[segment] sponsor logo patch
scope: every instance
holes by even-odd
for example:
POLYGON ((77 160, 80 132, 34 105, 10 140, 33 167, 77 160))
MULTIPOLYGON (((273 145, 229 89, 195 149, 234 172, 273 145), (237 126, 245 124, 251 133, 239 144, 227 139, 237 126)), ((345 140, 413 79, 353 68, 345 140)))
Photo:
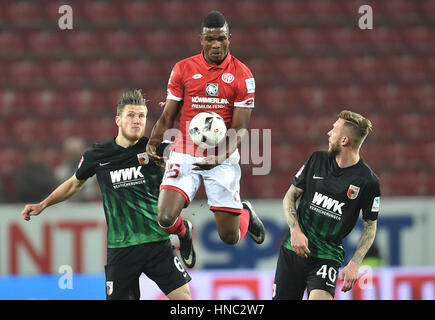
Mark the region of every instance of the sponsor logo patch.
POLYGON ((380 206, 380 197, 375 197, 373 203, 372 208, 372 212, 379 212, 380 206))
POLYGON ((218 96, 218 84, 216 83, 207 83, 206 86, 206 95, 209 96, 218 96))
POLYGON ((250 79, 246 79, 245 81, 247 89, 247 93, 254 93, 255 91, 255 79, 253 78, 248 78, 250 79))

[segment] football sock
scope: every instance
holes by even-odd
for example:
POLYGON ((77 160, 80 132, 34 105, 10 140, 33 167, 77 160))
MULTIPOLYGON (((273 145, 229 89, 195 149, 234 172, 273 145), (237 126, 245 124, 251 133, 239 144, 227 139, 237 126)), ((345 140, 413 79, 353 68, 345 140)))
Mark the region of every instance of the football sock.
POLYGON ((249 211, 246 209, 242 209, 242 212, 239 217, 240 220, 239 225, 239 242, 246 234, 248 229, 250 217, 249 211))
POLYGON ((183 220, 181 216, 181 215, 177 217, 177 218, 173 225, 169 227, 164 227, 159 224, 160 228, 165 232, 169 234, 174 234, 182 237, 184 236, 186 232, 186 228, 183 220))

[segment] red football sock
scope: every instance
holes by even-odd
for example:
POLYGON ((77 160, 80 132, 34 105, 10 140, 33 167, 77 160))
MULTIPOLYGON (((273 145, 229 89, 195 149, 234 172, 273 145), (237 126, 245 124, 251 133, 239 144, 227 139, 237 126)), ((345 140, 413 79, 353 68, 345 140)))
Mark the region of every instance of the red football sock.
POLYGON ((242 209, 242 212, 239 217, 239 233, 240 231, 239 242, 246 234, 248 229, 250 217, 249 211, 246 209, 242 209))
POLYGON ((169 234, 174 234, 182 237, 185 235, 186 231, 186 230, 183 219, 182 219, 181 215, 177 217, 177 218, 173 225, 167 228, 163 227, 159 224, 160 228, 165 232, 169 234))

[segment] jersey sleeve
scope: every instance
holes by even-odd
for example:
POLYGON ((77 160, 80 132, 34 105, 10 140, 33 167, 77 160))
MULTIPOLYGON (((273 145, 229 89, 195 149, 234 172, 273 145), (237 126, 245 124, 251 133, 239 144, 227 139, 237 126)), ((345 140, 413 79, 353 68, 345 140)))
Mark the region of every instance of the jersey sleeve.
POLYGON ((96 164, 94 160, 93 161, 92 151, 90 147, 83 155, 80 162, 78 166, 78 168, 75 174, 76 178, 80 180, 84 180, 89 178, 93 176, 96 172, 96 164))
POLYGON ((314 154, 310 156, 310 157, 303 165, 299 170, 295 176, 292 181, 292 183, 294 186, 303 190, 306 190, 306 185, 309 167, 310 167, 314 154))
POLYGON ((365 191, 365 195, 363 199, 362 210, 362 215, 364 220, 377 220, 380 207, 380 187, 379 180, 372 180, 367 186, 365 191))
POLYGON ((164 140, 158 145, 156 151, 158 156, 162 156, 167 157, 169 156, 170 148, 170 147, 172 144, 172 142, 167 140, 164 140))
POLYGON ((237 95, 234 104, 235 107, 254 108, 255 96, 255 80, 250 70, 245 66, 244 67, 238 76, 238 82, 237 95))
POLYGON ((167 87, 167 99, 178 101, 179 101, 183 100, 184 94, 184 87, 182 79, 183 79, 182 74, 182 68, 180 63, 177 63, 173 68, 170 75, 167 87))

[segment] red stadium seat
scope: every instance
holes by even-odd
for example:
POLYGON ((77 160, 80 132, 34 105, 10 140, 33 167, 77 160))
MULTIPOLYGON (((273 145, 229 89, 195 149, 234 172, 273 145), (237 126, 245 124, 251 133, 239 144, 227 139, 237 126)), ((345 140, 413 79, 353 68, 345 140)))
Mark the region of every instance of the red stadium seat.
POLYGON ((23 89, 16 92, 13 105, 14 107, 14 116, 33 118, 38 121, 44 119, 44 117, 50 118, 51 117, 55 117, 63 114, 63 108, 66 103, 65 99, 54 94, 53 91, 36 89, 26 90, 23 89))
POLYGON ((311 63, 311 59, 306 58, 287 57, 283 58, 279 58, 273 61, 271 67, 271 63, 269 61, 265 61, 265 65, 270 67, 269 68, 272 75, 275 79, 277 76, 284 81, 291 84, 295 83, 300 84, 305 84, 312 81, 312 79, 316 77, 316 72, 315 68, 311 63))
POLYGON ((88 31, 84 31, 72 30, 65 33, 64 38, 65 36, 65 41, 68 52, 78 59, 82 58, 93 57, 97 58, 101 56, 104 52, 104 48, 101 39, 95 34, 88 31))
POLYGON ((427 173, 424 180, 425 186, 425 192, 423 195, 435 196, 435 171, 432 171, 427 173))
POLYGON ((405 112, 408 110, 413 110, 411 109, 414 105, 413 97, 411 92, 406 85, 400 86, 389 84, 380 84, 373 87, 373 92, 377 97, 379 101, 379 105, 385 112, 390 113, 405 112))
POLYGON ((11 90, 0 90, 0 120, 5 120, 13 115, 15 111, 14 105, 17 94, 15 91, 11 90))
POLYGON ((433 140, 429 142, 412 142, 404 144, 402 146, 400 154, 403 160, 403 165, 407 168, 411 168, 423 170, 430 171, 435 169, 435 144, 433 140))
POLYGON ((101 60, 90 60, 92 61, 82 62, 83 67, 86 71, 86 75, 91 82, 96 86, 104 86, 108 85, 113 86, 121 86, 122 79, 120 78, 120 74, 122 71, 122 67, 118 64, 111 61, 101 60))
POLYGON ((62 152, 60 151, 58 147, 52 147, 50 148, 44 148, 43 153, 43 157, 45 162, 53 167, 55 167, 61 165, 64 160, 64 156, 62 152))
POLYGON ((9 65, 9 76, 10 76, 9 80, 16 85, 21 86, 37 86, 42 84, 47 79, 41 67, 38 63, 29 61, 21 61, 19 62, 14 62, 9 65))
POLYGON ((13 149, 0 149, 0 164, 1 162, 0 171, 0 175, 4 175, 9 174, 14 171, 15 171, 25 158, 22 153, 17 150, 13 149))
POLYGON ((27 50, 31 50, 32 54, 37 56, 46 57, 55 57, 62 56, 63 53, 65 53, 65 49, 64 39, 60 32, 49 32, 39 31, 37 32, 26 32, 27 46, 27 50))
POLYGON ((306 21, 308 24, 309 18, 309 14, 307 11, 304 3, 299 1, 274 1, 269 4, 269 9, 271 12, 272 17, 281 23, 287 23, 291 22, 297 24, 295 23, 306 21))
POLYGON ((261 136, 266 132, 263 130, 270 130, 272 143, 274 143, 284 138, 283 133, 283 124, 279 122, 276 121, 276 119, 260 115, 256 116, 253 116, 250 121, 248 129, 250 130, 255 129, 259 129, 258 134, 259 133, 261 138, 261 136))
POLYGON ((111 3, 99 1, 84 1, 79 4, 78 8, 79 14, 77 16, 87 22, 92 24, 97 27, 113 27, 119 25, 121 21, 121 17, 119 14, 119 6, 115 3, 111 3))
POLYGON ((363 81, 375 81, 383 80, 387 81, 391 75, 391 71, 387 66, 384 60, 373 56, 365 55, 363 56, 355 56, 351 57, 348 61, 348 66, 354 74, 355 78, 359 79, 363 81))
POLYGON ((122 14, 123 20, 128 21, 129 25, 137 26, 150 25, 154 25, 159 18, 158 15, 159 11, 158 6, 151 3, 142 2, 137 0, 129 1, 122 1, 120 10, 122 14))
POLYGON ((199 25, 198 20, 192 16, 192 8, 186 5, 185 3, 176 1, 163 1, 158 3, 158 8, 161 16, 165 24, 174 25, 199 25))
MULTIPOLYGON (((67 89, 69 90, 64 90, 60 93, 64 98, 64 111, 65 115, 73 116, 75 118, 98 117, 104 116, 108 108, 110 107, 107 102, 108 99, 104 91, 102 94, 104 96, 103 101, 100 101, 101 97, 96 90, 80 89, 67 89)), ((113 105, 116 104, 116 101, 111 104, 113 105)))
POLYGON ((398 168, 402 167, 402 162, 400 150, 400 146, 394 144, 378 143, 378 137, 379 135, 376 131, 376 136, 369 136, 361 149, 360 155, 367 164, 376 172, 380 172, 387 169, 398 168))
POLYGON ((342 15, 344 13, 343 10, 339 4, 333 1, 318 0, 314 0, 306 3, 306 7, 309 11, 311 15, 313 15, 318 19, 325 19, 325 17, 328 17, 327 21, 333 20, 338 20, 342 15))
POLYGON ((424 61, 417 57, 414 57, 409 55, 405 56, 401 55, 400 56, 394 55, 396 56, 390 56, 385 60, 388 64, 390 68, 392 74, 399 80, 410 81, 410 80, 419 81, 423 80, 427 77, 427 72, 426 67, 424 61))
POLYGON ((263 2, 253 1, 250 2, 246 1, 235 1, 232 9, 230 13, 238 17, 238 21, 243 24, 247 24, 251 26, 255 25, 256 26, 267 26, 268 18, 269 17, 268 12, 268 4, 263 2))
POLYGON ((281 55, 288 51, 290 43, 289 42, 289 35, 283 30, 276 28, 261 28, 250 31, 252 35, 255 35, 256 46, 261 53, 265 55, 281 55), (256 42, 261 38, 261 43, 256 42))
POLYGON ((4 5, 3 9, 8 22, 8 27, 15 29, 15 28, 26 27, 40 27, 44 20, 43 10, 40 4, 34 2, 20 1, 7 1, 4 5))
POLYGON ((53 83, 55 83, 60 86, 65 87, 63 86, 69 87, 73 86, 76 87, 82 85, 87 79, 87 77, 85 69, 78 66, 78 64, 71 61, 65 60, 50 61, 46 66, 48 75, 53 83))
MULTIPOLYGON (((350 28, 339 26, 338 27, 327 25, 323 30, 323 36, 328 40, 330 47, 338 53, 347 54, 361 54, 361 52, 365 52, 369 45, 364 35, 365 30, 355 30, 355 28, 350 28)), ((357 18, 357 16, 354 17, 357 18)))
POLYGON ((199 18, 196 23, 198 30, 198 34, 199 32, 200 24, 200 20, 206 17, 209 12, 213 10, 217 10, 223 13, 230 22, 230 24, 232 20, 231 14, 234 3, 232 0, 230 4, 228 1, 208 1, 196 0, 192 6, 197 14, 199 18))
POLYGON ((11 143, 11 137, 10 139, 11 133, 11 131, 8 119, 7 119, 0 114, 0 150, 4 149, 4 147, 11 143))
POLYGON ((155 83, 161 79, 165 79, 165 84, 169 78, 170 70, 163 70, 160 64, 154 62, 150 60, 143 59, 137 60, 128 60, 124 62, 121 70, 123 75, 125 79, 133 83, 137 83, 142 86, 146 86, 150 83, 155 83))
POLYGON ((138 44, 138 40, 135 34, 131 32, 121 31, 111 32, 113 31, 110 31, 99 34, 103 46, 110 54, 115 56, 119 58, 128 57, 134 57, 138 55, 140 47, 138 44))
POLYGON ((284 35, 287 39, 283 40, 289 42, 291 48, 295 48, 303 52, 311 53, 316 55, 326 53, 327 41, 325 36, 324 31, 311 28, 307 27, 290 27, 285 31, 284 35))
POLYGON ((391 52, 397 52, 403 44, 400 35, 397 31, 397 29, 380 26, 376 28, 376 32, 368 32, 364 33, 366 39, 370 48, 378 53, 383 54, 381 53, 387 54, 391 52))
POLYGON ((117 134, 118 130, 114 118, 98 118, 92 120, 88 125, 88 129, 94 142, 99 142, 99 143, 107 141, 114 138, 117 134))
POLYGON ((46 126, 43 122, 31 119, 27 119, 21 120, 21 119, 13 122, 11 126, 12 134, 13 139, 17 142, 21 144, 29 143, 35 140, 35 136, 38 141, 42 142, 46 142, 46 139, 50 137, 49 131, 48 131, 46 126))
POLYGON ((17 57, 18 54, 21 54, 26 46, 25 41, 22 37, 18 36, 17 37, 18 32, 15 33, 2 31, 1 33, 0 31, 0 57, 3 59, 7 57, 17 57))
POLYGON ((256 108, 254 111, 253 117, 261 114, 277 115, 277 113, 288 113, 291 106, 296 104, 295 101, 290 101, 286 100, 286 88, 279 86, 261 86, 256 91, 255 102, 256 108))
POLYGON ((405 171, 399 171, 389 175, 385 179, 380 178, 381 187, 382 193, 386 196, 396 195, 399 196, 416 196, 421 195, 425 193, 425 181, 424 174, 418 171, 411 171, 407 170, 405 171))
POLYGON ((346 68, 342 61, 337 58, 333 57, 320 57, 318 58, 311 58, 308 63, 312 66, 316 79, 322 80, 326 83, 348 83, 351 79, 352 76, 351 71, 346 68))
MULTIPOLYGON (((416 103, 415 107, 420 110, 424 112, 425 111, 429 111, 429 112, 433 111, 433 106, 435 106, 435 90, 434 90, 432 85, 428 84, 424 85, 420 85, 412 86, 410 88, 412 91, 413 96, 413 100, 417 102, 416 103)), ((434 61, 434 70, 433 77, 435 77, 435 58, 434 61)))
POLYGON ((157 28, 148 33, 140 34, 137 35, 139 43, 144 50, 149 54, 157 56, 168 56, 173 54, 173 52, 176 52, 178 48, 177 34, 165 30, 157 28))
POLYGON ((46 123, 50 131, 52 140, 59 145, 67 138, 72 136, 76 136, 84 138, 91 137, 94 135, 90 128, 91 124, 87 121, 85 122, 79 119, 64 118, 66 119, 59 118, 46 123))

